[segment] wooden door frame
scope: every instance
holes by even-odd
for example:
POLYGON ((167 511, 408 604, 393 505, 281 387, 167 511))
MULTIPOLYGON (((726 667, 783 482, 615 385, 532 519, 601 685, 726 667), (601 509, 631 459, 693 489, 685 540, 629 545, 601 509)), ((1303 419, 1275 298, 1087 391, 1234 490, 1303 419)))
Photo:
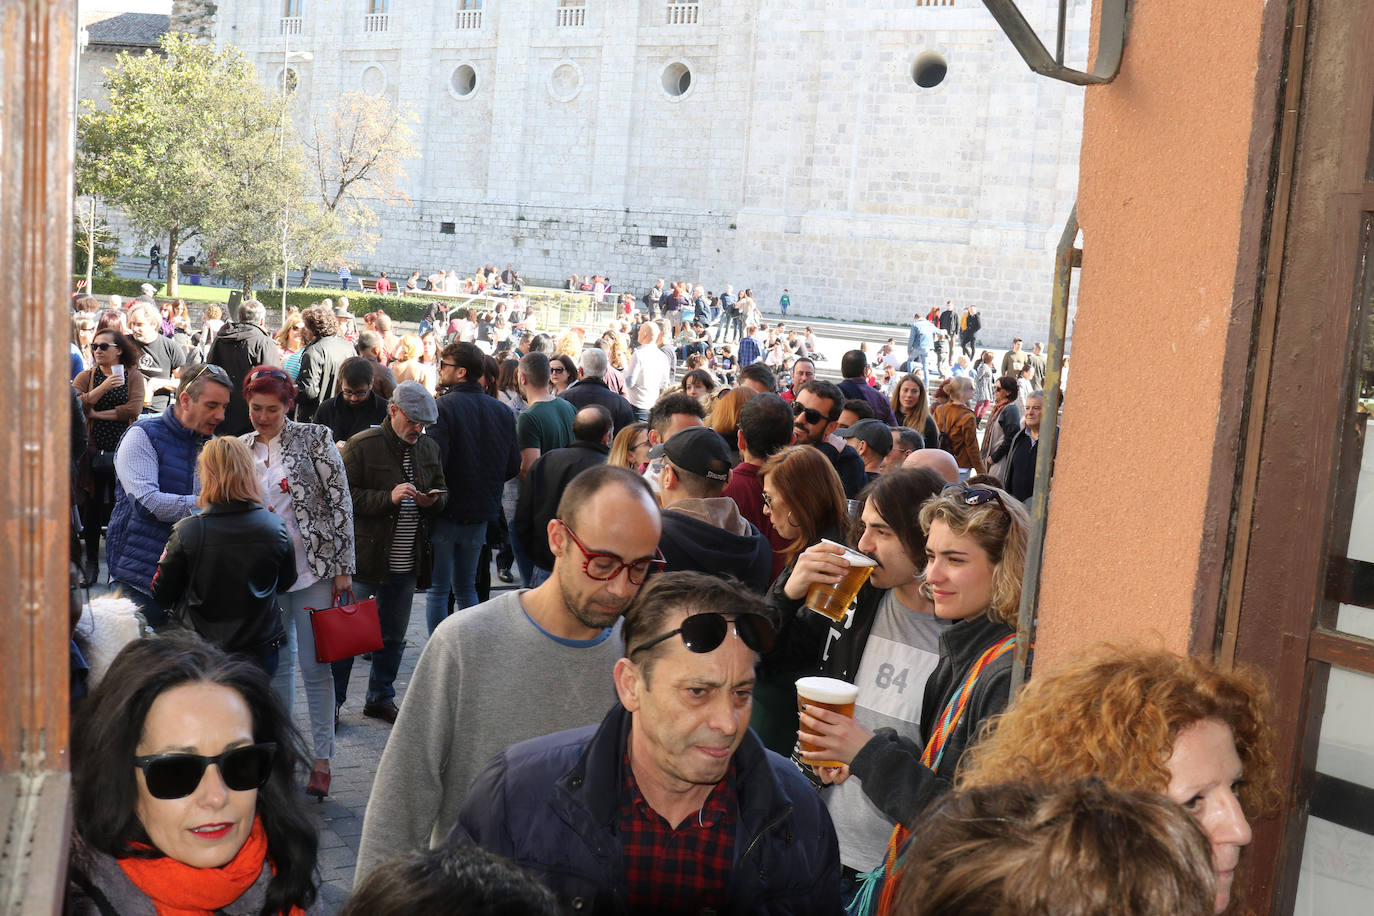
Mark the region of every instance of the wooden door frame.
POLYGON ((1237 476, 1235 529, 1222 618, 1215 642, 1221 663, 1254 665, 1269 676, 1273 693, 1278 777, 1287 794, 1283 816, 1257 821, 1245 875, 1249 905, 1261 913, 1293 911, 1321 714, 1325 704, 1330 636, 1313 632, 1328 603, 1324 590, 1341 458, 1357 352, 1351 338, 1362 313, 1357 300, 1368 212, 1374 209, 1374 186, 1367 181, 1374 105, 1374 58, 1360 48, 1360 37, 1374 34, 1374 9, 1359 0, 1295 0, 1286 9, 1286 94, 1278 119, 1267 253, 1251 368, 1249 436, 1237 476))

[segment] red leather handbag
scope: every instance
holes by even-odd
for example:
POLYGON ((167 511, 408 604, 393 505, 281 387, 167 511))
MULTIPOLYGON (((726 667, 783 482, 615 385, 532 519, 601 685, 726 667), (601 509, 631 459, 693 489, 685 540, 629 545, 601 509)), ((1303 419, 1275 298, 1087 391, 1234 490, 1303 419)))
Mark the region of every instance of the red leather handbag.
POLYGON ((352 590, 336 595, 334 606, 318 609, 308 608, 315 644, 317 662, 327 663, 382 649, 383 645, 376 599, 355 601, 352 590))

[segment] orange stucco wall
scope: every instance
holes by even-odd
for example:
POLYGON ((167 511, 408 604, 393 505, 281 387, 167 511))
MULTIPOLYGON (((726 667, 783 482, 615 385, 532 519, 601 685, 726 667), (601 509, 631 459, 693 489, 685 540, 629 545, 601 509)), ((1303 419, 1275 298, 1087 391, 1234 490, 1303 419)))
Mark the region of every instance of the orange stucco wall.
POLYGON ((1048 669, 1093 642, 1143 641, 1186 652, 1194 626, 1195 588, 1203 565, 1222 561, 1226 523, 1209 500, 1216 451, 1235 447, 1218 441, 1218 412, 1240 410, 1244 377, 1222 377, 1234 310, 1250 312, 1250 303, 1235 303, 1252 140, 1263 4, 1236 0, 1201 5, 1192 0, 1139 0, 1134 7, 1121 73, 1113 83, 1086 91, 1078 212, 1084 249, 1071 359, 1042 579, 1036 670, 1048 669))

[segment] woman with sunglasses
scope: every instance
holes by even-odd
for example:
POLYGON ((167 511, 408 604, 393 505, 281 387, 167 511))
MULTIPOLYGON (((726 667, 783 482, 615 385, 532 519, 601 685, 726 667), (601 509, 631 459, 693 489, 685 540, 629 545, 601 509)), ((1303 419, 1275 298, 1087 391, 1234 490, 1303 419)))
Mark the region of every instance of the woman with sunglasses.
POLYGON ((1017 401, 1018 389, 1016 380, 1008 375, 996 380, 993 389, 993 406, 987 417, 987 421, 981 447, 986 473, 1004 480, 1010 445, 1021 426, 1022 417, 1017 401))
MULTIPOLYGON (((800 729, 819 750, 800 754, 802 759, 846 761, 833 780, 841 783, 851 774, 859 778, 866 798, 897 825, 908 824, 952 782, 961 756, 989 718, 1002 712, 1008 703, 1015 644, 1015 629, 1030 521, 1022 504, 998 488, 953 484, 922 504, 918 520, 925 537, 924 587, 936 618, 952 622, 939 636, 937 665, 926 681, 919 720, 920 743, 886 728, 874 735, 858 721, 812 705, 800 714, 800 729)), ((883 873, 890 873, 905 833, 898 825, 889 843, 883 873)))
POLYGON ((327 608, 351 589, 355 564, 352 501, 343 462, 330 427, 288 419, 298 390, 285 371, 275 366, 259 366, 247 373, 242 389, 254 430, 240 437, 251 451, 266 506, 283 520, 293 548, 297 577, 291 588, 278 594, 288 639, 274 682, 289 714, 293 706, 295 669, 299 665, 309 707, 314 758, 307 792, 321 799, 328 794, 336 715, 334 683, 331 665, 317 661, 309 610, 327 608))
POLYGON ((273 694, 265 673, 253 663, 227 654, 192 635, 175 633, 131 643, 121 652, 98 687, 84 703, 71 731, 75 830, 69 876, 68 914, 112 916, 159 913, 310 914, 325 912, 317 897, 317 837, 292 784, 301 759, 297 736, 273 694))
POLYGON ((614 438, 608 458, 608 464, 627 468, 636 473, 642 473, 648 463, 650 446, 649 437, 649 426, 647 422, 639 421, 624 427, 614 438))
POLYGON ((578 368, 576 360, 571 356, 565 353, 556 354, 550 358, 550 389, 554 395, 560 395, 578 380, 578 368))
POLYGON ((120 439, 133 421, 139 418, 144 402, 144 376, 137 369, 138 351, 134 343, 117 330, 105 329, 96 332, 91 339, 92 366, 77 375, 73 383, 86 415, 88 435, 87 452, 78 477, 79 484, 89 495, 81 507, 86 556, 83 572, 86 586, 94 585, 98 577, 99 550, 102 527, 108 523, 115 500, 115 455, 120 439))
POLYGON ((286 640, 275 592, 289 588, 297 576, 291 543, 281 519, 264 508, 261 485, 256 477, 251 453, 243 442, 233 437, 219 437, 206 442, 196 464, 201 486, 196 502, 201 511, 174 524, 152 582, 152 595, 164 606, 172 609, 172 619, 229 652, 242 654, 256 661, 271 676, 278 667, 278 649, 286 640))

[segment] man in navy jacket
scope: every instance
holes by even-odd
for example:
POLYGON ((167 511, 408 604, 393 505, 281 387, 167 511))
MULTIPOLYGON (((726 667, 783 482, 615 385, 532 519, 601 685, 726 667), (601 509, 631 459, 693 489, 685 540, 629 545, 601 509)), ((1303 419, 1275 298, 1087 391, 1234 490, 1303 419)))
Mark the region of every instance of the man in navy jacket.
POLYGON ((626 614, 621 633, 627 650, 613 671, 619 702, 600 724, 515 744, 492 759, 473 786, 448 842, 477 845, 513 860, 539 877, 571 911, 590 913, 840 914, 838 847, 829 815, 805 777, 785 759, 764 749, 748 726, 757 653, 772 646, 773 626, 758 599, 716 577, 695 573, 665 573, 652 580, 626 614))
POLYGON ((516 476, 520 466, 520 454, 516 442, 514 416, 506 406, 482 390, 483 353, 470 342, 454 342, 440 353, 439 384, 450 389, 437 399, 438 419, 427 432, 439 444, 443 458, 443 474, 451 489, 447 503, 432 529, 433 571, 425 606, 429 633, 448 615, 448 593, 453 590, 457 609, 478 604, 475 585, 480 552, 485 541, 487 524, 497 521, 502 511, 501 498, 505 482, 516 476))

